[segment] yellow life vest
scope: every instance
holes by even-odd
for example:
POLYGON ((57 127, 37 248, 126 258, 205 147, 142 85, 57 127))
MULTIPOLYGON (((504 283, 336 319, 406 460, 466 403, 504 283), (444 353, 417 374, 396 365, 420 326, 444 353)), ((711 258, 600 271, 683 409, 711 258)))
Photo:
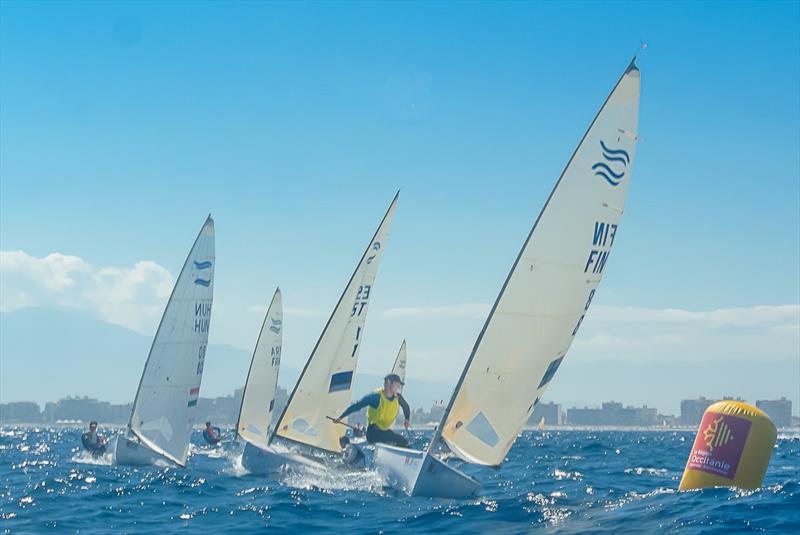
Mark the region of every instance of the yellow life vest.
POLYGON ((397 395, 392 399, 387 398, 382 389, 375 390, 380 396, 379 406, 376 409, 371 406, 367 407, 367 414, 368 424, 373 424, 382 430, 388 430, 392 425, 397 417, 399 406, 398 396, 397 395))

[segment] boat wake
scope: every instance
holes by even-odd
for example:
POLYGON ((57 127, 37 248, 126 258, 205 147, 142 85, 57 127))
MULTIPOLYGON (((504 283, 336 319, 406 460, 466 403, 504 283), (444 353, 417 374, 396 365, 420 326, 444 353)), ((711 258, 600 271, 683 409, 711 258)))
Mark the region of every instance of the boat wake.
POLYGON ((287 486, 299 489, 312 490, 319 490, 324 492, 341 491, 358 491, 381 495, 385 494, 384 488, 387 484, 383 477, 375 470, 368 470, 348 471, 336 469, 325 469, 302 465, 285 466, 282 472, 281 483, 287 486))
POLYGON ((224 446, 209 446, 205 447, 194 444, 190 444, 190 455, 192 456, 196 455, 201 456, 205 456, 209 458, 224 458, 228 456, 228 454, 224 446))
POLYGON ((71 458, 71 462, 81 464, 108 466, 113 465, 113 453, 110 451, 100 456, 95 456, 84 450, 78 450, 71 458))

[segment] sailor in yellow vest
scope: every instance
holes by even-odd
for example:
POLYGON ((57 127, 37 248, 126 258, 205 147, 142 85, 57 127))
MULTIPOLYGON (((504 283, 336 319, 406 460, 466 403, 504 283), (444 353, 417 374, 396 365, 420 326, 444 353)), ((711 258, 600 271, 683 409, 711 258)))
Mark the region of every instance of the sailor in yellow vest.
POLYGON ((334 421, 338 423, 343 418, 367 406, 367 413, 368 425, 366 433, 366 440, 371 444, 380 443, 407 448, 409 444, 403 436, 391 430, 392 425, 397 417, 398 409, 402 408, 404 416, 404 426, 407 430, 410 425, 410 407, 398 391, 404 383, 397 374, 390 374, 384 377, 384 387, 369 394, 351 405, 334 421))

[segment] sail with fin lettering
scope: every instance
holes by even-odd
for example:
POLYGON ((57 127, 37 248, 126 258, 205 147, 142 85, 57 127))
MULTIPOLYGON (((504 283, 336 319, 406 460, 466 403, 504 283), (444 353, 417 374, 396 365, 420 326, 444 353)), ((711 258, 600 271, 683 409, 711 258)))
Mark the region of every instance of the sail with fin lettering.
POLYGON ((430 447, 430 452, 440 436, 452 452, 471 464, 500 465, 561 365, 589 309, 608 262, 611 251, 619 236, 619 226, 630 182, 637 141, 640 88, 640 73, 633 60, 603 105, 567 164, 525 241, 479 335, 430 447))

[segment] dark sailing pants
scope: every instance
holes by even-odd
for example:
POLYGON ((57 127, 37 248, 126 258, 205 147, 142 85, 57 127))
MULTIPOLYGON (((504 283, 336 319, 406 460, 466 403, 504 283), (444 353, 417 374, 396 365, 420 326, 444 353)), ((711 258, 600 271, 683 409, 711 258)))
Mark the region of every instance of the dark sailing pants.
POLYGON ((372 423, 367 427, 366 436, 367 442, 371 444, 380 443, 405 448, 409 448, 409 445, 406 439, 401 435, 391 430, 382 430, 372 423))

